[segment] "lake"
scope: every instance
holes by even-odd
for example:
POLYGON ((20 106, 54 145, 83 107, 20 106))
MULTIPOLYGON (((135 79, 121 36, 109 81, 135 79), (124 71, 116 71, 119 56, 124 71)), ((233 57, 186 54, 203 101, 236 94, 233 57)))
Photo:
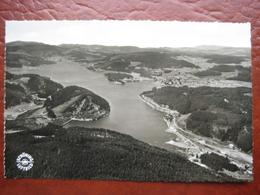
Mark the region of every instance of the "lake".
POLYGON ((153 109, 144 103, 139 96, 143 91, 151 90, 157 84, 153 80, 147 81, 127 83, 124 85, 118 85, 108 81, 102 72, 94 72, 89 70, 85 67, 77 63, 66 60, 62 60, 56 64, 48 65, 42 65, 37 67, 12 68, 7 70, 16 74, 33 73, 49 77, 53 80, 62 84, 65 86, 74 85, 80 86, 91 90, 98 95, 104 98, 109 102, 111 109, 110 115, 108 117, 92 122, 74 121, 67 124, 70 126, 78 126, 104 128, 114 130, 124 134, 128 134, 137 139, 156 146, 168 149, 173 148, 164 142, 170 141, 173 135, 165 132, 167 126, 163 119, 164 114, 153 109))

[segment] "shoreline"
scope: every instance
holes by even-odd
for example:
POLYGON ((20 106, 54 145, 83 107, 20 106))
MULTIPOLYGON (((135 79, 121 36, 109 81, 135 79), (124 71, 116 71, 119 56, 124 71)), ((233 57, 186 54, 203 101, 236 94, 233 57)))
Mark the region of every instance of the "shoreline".
POLYGON ((174 139, 164 142, 176 147, 182 147, 184 151, 183 152, 187 157, 188 160, 196 164, 205 168, 206 165, 200 162, 200 155, 204 153, 215 153, 221 156, 229 156, 230 162, 236 164, 241 170, 237 172, 223 171, 224 174, 231 176, 234 178, 239 178, 243 180, 242 178, 252 180, 252 158, 248 155, 242 152, 230 149, 218 142, 213 141, 208 143, 208 138, 204 138, 204 137, 185 130, 178 126, 176 119, 180 114, 179 112, 172 110, 167 107, 163 107, 161 106, 150 98, 144 95, 140 95, 141 100, 145 103, 152 108, 156 110, 172 116, 172 120, 163 117, 163 119, 166 123, 168 127, 165 132, 176 134, 178 138, 175 141, 174 139), (250 167, 248 170, 243 169, 246 164, 250 167), (196 156, 197 153, 198 159, 196 156), (195 140, 191 139, 194 138, 195 140), (185 132, 185 134, 182 133, 185 132))
POLYGON ((109 112, 105 112, 104 114, 99 116, 100 117, 90 118, 84 118, 86 119, 82 118, 79 118, 73 117, 68 120, 68 121, 65 122, 60 126, 64 127, 70 123, 74 121, 87 122, 91 122, 96 121, 98 120, 109 116, 109 112))
MULTIPOLYGON (((145 96, 146 95, 139 95, 140 99, 145 103, 152 108, 156 110, 172 116, 175 117, 179 115, 180 114, 179 112, 175 110, 171 110, 168 106, 160 105, 150 98, 145 96)), ((167 125, 169 128, 168 122, 167 125)))

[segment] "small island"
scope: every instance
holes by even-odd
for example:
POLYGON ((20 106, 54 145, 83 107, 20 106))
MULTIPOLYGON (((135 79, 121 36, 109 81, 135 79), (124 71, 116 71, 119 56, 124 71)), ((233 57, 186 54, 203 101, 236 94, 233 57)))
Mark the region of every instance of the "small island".
POLYGON ((124 84, 126 82, 133 81, 133 76, 129 74, 123 73, 105 73, 105 75, 109 81, 114 82, 120 84, 124 84))

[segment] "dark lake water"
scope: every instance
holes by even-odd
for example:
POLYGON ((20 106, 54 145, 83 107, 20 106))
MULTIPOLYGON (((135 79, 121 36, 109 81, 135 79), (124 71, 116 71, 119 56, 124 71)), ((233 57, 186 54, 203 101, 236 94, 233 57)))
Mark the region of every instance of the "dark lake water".
POLYGON ((165 142, 170 140, 171 134, 165 132, 167 126, 163 119, 163 114, 149 107, 139 98, 139 94, 147 90, 151 90, 155 85, 154 81, 145 81, 132 83, 128 83, 124 85, 119 85, 109 82, 101 72, 94 72, 87 69, 83 66, 76 63, 64 60, 54 65, 43 65, 39 67, 32 68, 12 69, 7 71, 18 74, 29 73, 35 73, 43 76, 47 76, 65 86, 73 85, 77 85, 91 90, 104 98, 109 102, 111 109, 110 115, 106 118, 101 119, 97 121, 91 122, 74 121, 68 124, 71 126, 78 126, 104 128, 114 130, 122 133, 131 135, 135 138, 156 146, 167 148, 170 147, 165 142))

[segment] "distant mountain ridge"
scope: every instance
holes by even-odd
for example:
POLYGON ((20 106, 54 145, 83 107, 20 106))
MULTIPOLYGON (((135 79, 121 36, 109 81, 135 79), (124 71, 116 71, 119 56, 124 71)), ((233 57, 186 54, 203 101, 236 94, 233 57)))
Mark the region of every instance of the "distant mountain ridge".
MULTIPOLYGON (((231 63, 250 59, 250 48, 237 48, 233 47, 211 46, 201 46, 189 48, 185 47, 179 48, 170 48, 166 47, 154 48, 141 48, 134 46, 114 46, 94 45, 72 44, 51 45, 37 42, 30 42, 16 41, 14 42, 10 42, 6 44, 7 62, 7 67, 22 67, 23 65, 32 66, 36 66, 41 64, 45 64, 56 63, 50 58, 57 56, 67 57, 72 59, 76 61, 82 61, 88 62, 93 60, 96 61, 101 61, 109 58, 113 56, 126 55, 132 55, 136 54, 141 55, 145 58, 147 58, 146 54, 150 52, 154 53, 161 56, 162 61, 165 55, 171 56, 174 58, 177 56, 194 56, 207 58, 213 62, 222 58, 226 59, 223 63, 227 62, 228 63, 230 59, 231 63), (230 55, 233 57, 231 59, 230 55)), ((160 61, 156 62, 154 63, 162 63, 160 61)), ((161 64, 157 64, 156 67, 160 65, 161 64)))

